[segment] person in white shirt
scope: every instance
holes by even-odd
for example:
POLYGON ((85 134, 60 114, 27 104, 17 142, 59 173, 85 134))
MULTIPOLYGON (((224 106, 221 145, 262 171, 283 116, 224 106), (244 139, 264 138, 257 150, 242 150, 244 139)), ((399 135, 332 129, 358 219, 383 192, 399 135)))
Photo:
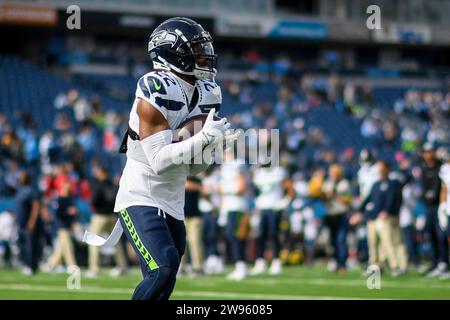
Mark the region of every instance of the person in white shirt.
POLYGON ((325 222, 329 229, 330 233, 330 241, 333 248, 333 253, 334 259, 337 264, 337 271, 340 273, 344 273, 346 269, 346 263, 348 254, 347 241, 347 236, 349 227, 348 218, 351 208, 351 189, 349 181, 344 176, 343 168, 339 164, 335 164, 329 167, 328 178, 323 186, 323 190, 325 201, 326 213, 325 222))
POLYGON ((199 209, 202 213, 204 227, 203 230, 203 239, 205 251, 205 257, 204 270, 205 274, 220 274, 224 272, 224 264, 219 252, 218 245, 219 230, 218 225, 218 210, 220 207, 220 197, 217 191, 217 186, 219 182, 219 170, 212 168, 205 172, 205 176, 203 180, 203 192, 199 204, 199 209))
POLYGON ((225 160, 220 169, 220 178, 218 190, 221 196, 221 204, 219 220, 219 225, 224 227, 224 234, 230 249, 235 267, 234 271, 227 276, 227 279, 239 281, 244 279, 247 275, 247 271, 245 249, 246 242, 249 232, 249 219, 248 208, 245 196, 247 182, 244 167, 238 160, 233 159, 233 152, 225 152, 225 160))
MULTIPOLYGON (((439 207, 438 212, 439 223, 442 229, 447 231, 447 234, 450 239, 450 175, 450 149, 445 149, 442 157, 444 162, 445 163, 441 166, 439 176, 442 182, 441 192, 440 197, 440 203, 439 207)), ((447 271, 440 276, 440 279, 444 280, 446 279, 450 279, 450 271, 447 271)))
MULTIPOLYGON (((375 163, 375 158, 371 151, 367 149, 362 149, 359 156, 360 168, 357 174, 357 180, 359 191, 359 203, 363 203, 364 201, 369 195, 373 185, 379 180, 379 174, 378 169, 375 163)), ((367 225, 364 223, 355 226, 355 233, 357 238, 358 244, 359 254, 361 263, 366 263, 369 257, 368 247, 367 230, 367 225)))
POLYGON ((291 180, 288 178, 286 169, 279 167, 271 167, 269 163, 255 170, 253 176, 253 182, 257 190, 258 195, 255 200, 256 214, 260 214, 259 221, 259 229, 257 241, 257 258, 254 266, 249 275, 257 275, 266 271, 266 262, 264 256, 266 249, 266 240, 272 245, 272 260, 269 273, 273 275, 282 273, 281 262, 279 258, 280 248, 279 229, 282 211, 286 209, 295 196, 295 190, 291 180))
POLYGON ((7 210, 0 213, 0 246, 3 247, 3 258, 4 266, 8 268, 12 267, 12 251, 11 249, 12 243, 17 237, 17 229, 13 213, 7 210))

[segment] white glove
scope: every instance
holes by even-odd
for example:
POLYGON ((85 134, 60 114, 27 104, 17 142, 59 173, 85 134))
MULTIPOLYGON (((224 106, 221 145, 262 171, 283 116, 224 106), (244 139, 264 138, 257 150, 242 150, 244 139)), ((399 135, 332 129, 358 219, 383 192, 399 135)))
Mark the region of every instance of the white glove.
POLYGON ((444 232, 447 229, 448 221, 447 211, 446 204, 445 202, 441 202, 438 208, 438 215, 439 225, 444 232))
POLYGON ((228 130, 231 124, 227 122, 227 118, 223 118, 217 121, 214 120, 215 108, 212 108, 209 113, 201 131, 200 132, 203 136, 204 146, 208 145, 212 143, 217 143, 222 140, 225 136, 226 131, 228 130))

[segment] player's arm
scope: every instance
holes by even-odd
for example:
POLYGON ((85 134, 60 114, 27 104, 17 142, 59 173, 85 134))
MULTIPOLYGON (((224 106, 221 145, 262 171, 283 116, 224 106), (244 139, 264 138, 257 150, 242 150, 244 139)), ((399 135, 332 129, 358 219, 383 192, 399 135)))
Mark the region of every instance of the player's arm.
POLYGON ((186 183, 185 187, 186 191, 197 191, 201 193, 203 192, 202 186, 197 180, 188 178, 186 182, 186 183))
POLYGON ((287 197, 290 197, 288 198, 293 199, 295 197, 296 193, 293 183, 291 179, 285 179, 283 182, 283 186, 287 192, 287 197))
POLYGON ((242 173, 238 175, 237 180, 237 192, 240 196, 241 195, 245 194, 246 188, 246 180, 245 175, 246 174, 242 173))
POLYGON ((447 185, 446 187, 445 183, 442 183, 441 187, 440 196, 440 203, 445 203, 447 200, 447 185))
POLYGON ((40 208, 40 204, 38 199, 34 199, 32 202, 31 213, 30 217, 27 223, 27 228, 29 231, 33 231, 36 225, 37 220, 39 215, 40 208))
POLYGON ((204 147, 217 141, 223 136, 229 125, 224 117, 218 121, 213 120, 215 110, 212 108, 201 131, 190 138, 178 143, 172 143, 173 133, 170 129, 166 119, 160 111, 147 101, 140 99, 137 105, 137 112, 140 121, 139 128, 139 135, 141 144, 144 152, 152 169, 155 173, 160 174, 171 168, 185 163, 200 153, 201 153, 204 147))

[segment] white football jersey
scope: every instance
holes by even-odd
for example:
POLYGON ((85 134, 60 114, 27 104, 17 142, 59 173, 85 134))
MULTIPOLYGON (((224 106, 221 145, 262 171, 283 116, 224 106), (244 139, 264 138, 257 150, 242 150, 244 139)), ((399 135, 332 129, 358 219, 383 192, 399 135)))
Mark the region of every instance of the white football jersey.
MULTIPOLYGON (((184 205, 185 183, 189 170, 189 165, 180 165, 158 175, 152 170, 144 153, 140 141, 134 141, 128 136, 127 147, 128 145, 127 160, 120 182, 119 190, 116 199, 114 211, 118 212, 132 205, 143 205, 157 207, 179 220, 184 220, 184 205)), ((136 111, 139 99, 143 99, 158 109, 168 122, 170 129, 175 130, 186 119, 199 114, 206 114, 213 108, 219 111, 222 100, 220 87, 214 82, 206 80, 197 80, 195 86, 198 94, 192 94, 192 99, 185 88, 187 83, 172 73, 164 71, 152 71, 140 78, 137 85, 136 96, 129 118, 129 125, 132 130, 139 133, 139 117, 136 111)))
POLYGON ((244 166, 236 161, 230 161, 222 164, 220 170, 220 176, 221 202, 221 212, 239 211, 241 212, 247 210, 247 203, 245 197, 242 195, 238 194, 238 177, 244 173, 244 166))
POLYGON ((283 181, 287 178, 287 174, 286 170, 280 167, 275 167, 273 168, 259 168, 254 171, 253 177, 253 181, 254 185, 258 188, 259 194, 255 200, 255 204, 256 208, 261 209, 275 209, 273 210, 281 209, 282 201, 284 197, 284 192, 283 181))
POLYGON ((366 164, 362 165, 358 172, 358 183, 360 192, 360 196, 363 201, 370 193, 373 185, 379 180, 379 175, 378 168, 375 164, 371 165, 369 164, 366 164))
POLYGON ((446 163, 441 166, 439 175, 442 182, 445 186, 447 191, 446 200, 447 206, 447 210, 450 210, 450 163, 446 163))

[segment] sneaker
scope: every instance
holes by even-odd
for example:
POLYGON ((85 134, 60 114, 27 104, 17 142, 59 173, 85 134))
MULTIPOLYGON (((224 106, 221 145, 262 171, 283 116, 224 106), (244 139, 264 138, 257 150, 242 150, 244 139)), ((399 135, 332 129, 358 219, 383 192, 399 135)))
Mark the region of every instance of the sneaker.
POLYGON ((33 270, 31 268, 27 267, 23 267, 21 271, 22 274, 26 276, 30 276, 33 275, 33 270))
POLYGON ((337 270, 337 264, 335 260, 329 260, 327 267, 327 269, 329 272, 333 272, 337 270))
POLYGON ((269 274, 272 275, 277 275, 281 274, 282 270, 282 268, 281 261, 278 259, 274 259, 272 262, 269 270, 269 274))
POLYGON ((227 276, 227 280, 240 281, 244 279, 247 275, 247 273, 246 266, 244 262, 237 262, 236 265, 235 270, 227 276))
POLYGON ((438 277, 445 273, 447 270, 447 264, 443 262, 440 262, 435 268, 426 274, 426 277, 431 278, 438 277))
POLYGON ((53 273, 58 274, 66 273, 66 268, 62 265, 59 265, 55 266, 52 270, 53 273))
POLYGON ((424 274, 425 274, 431 271, 432 269, 433 268, 429 268, 427 265, 423 264, 422 264, 417 267, 417 272, 423 275, 424 274))
POLYGON ((214 261, 213 257, 215 256, 209 256, 206 260, 204 264, 204 272, 206 275, 210 275, 215 273, 214 266, 214 261))
POLYGON ((450 271, 448 271, 443 273, 439 276, 440 281, 441 280, 445 280, 450 279, 450 271))
POLYGON ((213 269, 215 274, 221 274, 225 271, 225 267, 223 262, 221 258, 217 256, 213 256, 213 269))
POLYGON ((254 266, 249 273, 249 275, 253 275, 252 276, 261 274, 265 272, 266 266, 265 260, 262 258, 258 258, 256 261, 254 266))
POLYGON ((45 263, 46 264, 42 264, 39 269, 40 269, 41 272, 48 273, 52 272, 52 268, 49 264, 45 263))
POLYGON ((96 271, 94 271, 90 270, 86 272, 85 275, 86 278, 92 278, 90 279, 97 278, 99 274, 97 271, 96 271))
POLYGON ((396 269, 392 271, 391 274, 392 277, 398 277, 406 274, 408 272, 404 269, 396 269))
POLYGON ((187 276, 189 277, 187 278, 194 278, 204 275, 203 271, 199 270, 194 270, 194 269, 190 271, 187 276))
POLYGON ((113 277, 118 277, 124 275, 126 272, 126 270, 122 268, 118 267, 114 268, 110 271, 110 276, 113 277))

